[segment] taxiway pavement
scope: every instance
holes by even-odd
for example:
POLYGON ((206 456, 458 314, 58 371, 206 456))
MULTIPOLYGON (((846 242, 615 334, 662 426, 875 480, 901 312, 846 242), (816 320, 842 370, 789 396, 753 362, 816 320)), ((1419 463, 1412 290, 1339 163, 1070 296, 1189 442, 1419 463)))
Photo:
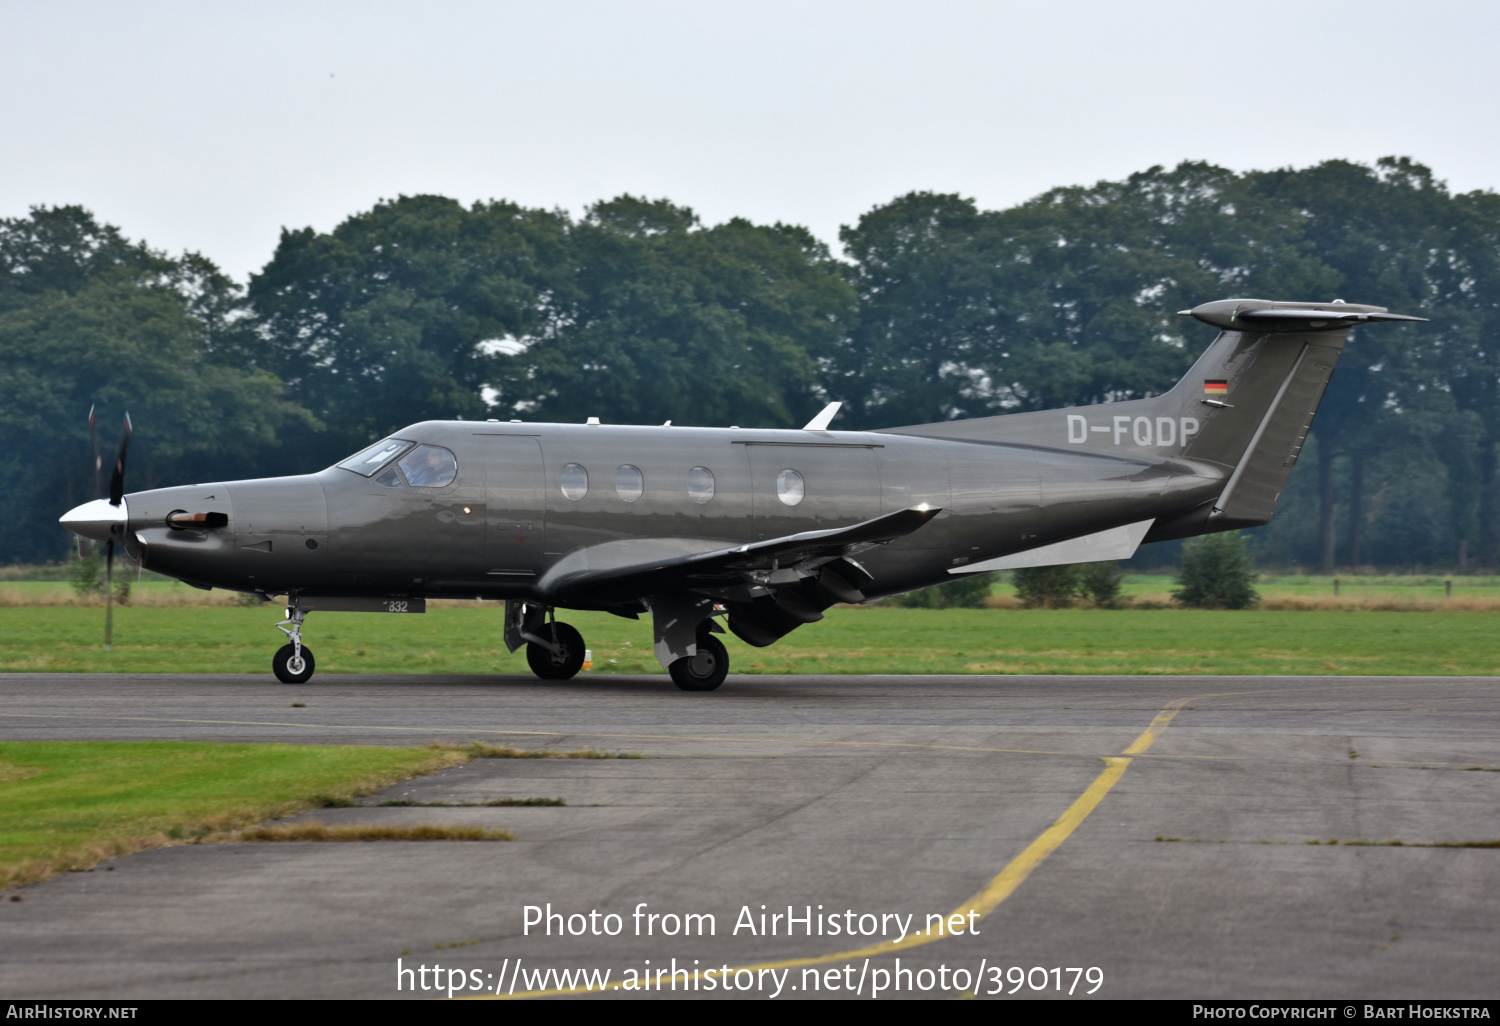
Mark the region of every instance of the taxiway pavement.
MULTIPOLYGON (((0 994, 8 998, 397 997, 397 964, 461 970, 487 987, 544 969, 632 970, 780 965, 783 997, 869 994, 877 970, 961 968, 989 994, 992 969, 1100 968, 1103 997, 1493 998, 1500 989, 1500 848, 1452 847, 1500 839, 1500 679, 1388 678, 905 676, 733 677, 715 694, 682 694, 664 677, 586 676, 560 685, 526 678, 325 675, 296 688, 245 675, 0 675, 0 739, 175 739, 419 745, 439 741, 641 753, 633 760, 478 760, 367 799, 458 803, 529 797, 563 798, 564 807, 365 807, 319 811, 320 821, 505 825, 516 841, 195 845, 154 850, 26 888, 22 902, 0 901, 0 994), (883 938, 759 934, 760 911, 875 916, 953 913, 985 895, 1002 900, 966 934, 848 958, 883 938), (619 936, 525 934, 526 905, 622 917, 619 936), (646 914, 713 914, 714 936, 635 936, 632 913, 644 903, 646 914), (758 930, 732 930, 747 908, 758 930)), ((1050 984, 1015 997, 1059 996, 1050 984)))

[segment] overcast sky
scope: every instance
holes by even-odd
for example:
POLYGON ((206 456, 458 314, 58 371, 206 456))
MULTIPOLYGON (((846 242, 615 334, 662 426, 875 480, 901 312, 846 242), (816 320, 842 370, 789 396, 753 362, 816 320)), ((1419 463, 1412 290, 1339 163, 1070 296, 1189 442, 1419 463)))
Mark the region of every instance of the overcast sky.
POLYGON ((1241 170, 1403 154, 1428 164, 1458 192, 1499 186, 1500 4, 1435 0, 1395 2, 934 2, 641 2, 179 3, 0 0, 0 216, 21 216, 34 204, 77 203, 162 250, 198 249, 241 280, 270 259, 282 226, 327 229, 380 199, 421 192, 571 209, 625 192, 689 204, 709 223, 737 216, 805 224, 828 242, 869 208, 913 189, 961 192, 988 208, 1008 207, 1052 186, 1121 177, 1153 165, 1200 158, 1241 170))

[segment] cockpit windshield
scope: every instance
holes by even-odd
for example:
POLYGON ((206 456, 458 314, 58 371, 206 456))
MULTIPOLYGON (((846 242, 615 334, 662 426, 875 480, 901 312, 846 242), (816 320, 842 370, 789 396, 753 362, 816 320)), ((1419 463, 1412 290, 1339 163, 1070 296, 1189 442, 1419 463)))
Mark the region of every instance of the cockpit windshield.
POLYGON ((410 447, 413 443, 409 441, 391 438, 381 441, 337 464, 341 468, 349 470, 366 477, 371 477, 395 457, 410 447))

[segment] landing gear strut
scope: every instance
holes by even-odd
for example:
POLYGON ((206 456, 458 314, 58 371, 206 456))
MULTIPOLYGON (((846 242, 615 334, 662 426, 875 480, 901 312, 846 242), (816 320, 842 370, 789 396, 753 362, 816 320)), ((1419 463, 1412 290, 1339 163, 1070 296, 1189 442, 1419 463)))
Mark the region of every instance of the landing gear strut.
POLYGON ((272 668, 277 679, 286 684, 304 684, 313 676, 315 663, 311 649, 303 645, 301 639, 301 628, 307 612, 293 605, 286 609, 287 619, 275 626, 288 636, 290 643, 279 649, 273 657, 272 668))

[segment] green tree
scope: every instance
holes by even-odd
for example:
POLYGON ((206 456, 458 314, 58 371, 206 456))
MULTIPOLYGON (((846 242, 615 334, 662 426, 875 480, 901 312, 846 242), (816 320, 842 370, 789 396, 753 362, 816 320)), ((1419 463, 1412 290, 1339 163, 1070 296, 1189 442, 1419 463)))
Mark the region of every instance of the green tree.
POLYGON ((1156 394, 1175 383, 1212 336, 1204 326, 1175 317, 1176 310, 1225 293, 1288 295, 1314 285, 1318 294, 1337 282, 1336 275, 1305 249, 1303 219, 1295 209, 1250 190, 1241 175, 1206 164, 1188 163, 1171 170, 1153 168, 1122 181, 1053 190, 1010 210, 983 213, 961 196, 913 193, 869 212, 840 236, 855 266, 850 273, 861 299, 859 323, 841 353, 829 388, 849 402, 860 424, 871 427, 1110 401, 1156 394))
POLYGON ((500 202, 478 203, 469 208, 440 196, 412 196, 378 204, 372 210, 352 216, 326 235, 310 228, 283 232, 273 259, 251 281, 248 296, 259 333, 246 356, 287 383, 290 397, 311 411, 324 427, 300 448, 300 469, 315 470, 399 427, 423 419, 483 419, 489 410, 481 392, 495 374, 505 348, 540 331, 548 317, 545 297, 568 283, 565 243, 566 215, 500 202))
POLYGON ((1061 565, 1025 568, 1014 571, 1012 577, 1017 596, 1024 608, 1058 609, 1071 607, 1080 592, 1080 564, 1065 564, 1061 565))
POLYGON ((796 427, 814 414, 827 398, 820 386, 821 365, 832 355, 853 315, 856 299, 827 250, 804 229, 784 225, 758 226, 739 218, 705 229, 691 210, 668 203, 625 196, 592 206, 585 219, 567 230, 572 277, 549 296, 545 323, 505 360, 495 384, 500 411, 539 419, 580 420, 592 415, 616 422, 796 427))
POLYGON ((33 206, 27 218, 0 219, 0 313, 20 308, 49 293, 76 293, 90 282, 116 271, 159 273, 170 270, 170 263, 140 244, 128 241, 116 227, 101 223, 88 211, 77 205, 55 207, 33 206))
POLYGON ((85 598, 102 593, 103 586, 103 561, 96 549, 91 545, 87 551, 80 550, 76 559, 70 560, 65 564, 67 577, 75 593, 79 596, 85 598))
POLYGON ((851 426, 875 427, 1118 400, 1159 393, 1177 380, 1209 341, 1210 331, 1173 313, 1212 297, 1235 295, 1372 302, 1433 318, 1431 323, 1355 330, 1324 398, 1305 467, 1294 472, 1269 547, 1295 563, 1410 563, 1416 551, 1451 560, 1470 543, 1486 566, 1500 561, 1500 351, 1491 341, 1500 330, 1500 198, 1488 191, 1454 197, 1429 169, 1406 158, 1385 158, 1370 166, 1336 160, 1306 168, 1241 174, 1197 162, 1143 171, 1124 180, 1055 189, 1008 210, 983 211, 961 196, 913 193, 873 209, 842 234, 860 304, 859 319, 824 378, 831 394, 848 402, 851 426), (1396 541, 1432 524, 1440 534, 1415 546, 1396 541), (1396 511, 1419 509, 1426 518, 1414 523, 1396 511))
POLYGON ((71 542, 56 518, 71 506, 96 497, 87 422, 90 405, 97 405, 106 445, 111 445, 122 414, 128 409, 135 423, 126 487, 136 490, 182 481, 244 476, 285 432, 307 422, 302 412, 282 399, 280 382, 263 370, 242 370, 212 352, 205 323, 194 314, 194 298, 181 289, 185 280, 221 290, 227 282, 200 256, 174 260, 122 240, 115 228, 99 225, 81 208, 36 209, 30 218, 0 222, 0 254, 4 254, 0 311, 0 402, 0 473, 9 485, 0 495, 0 514, 8 528, 0 538, 0 562, 55 559, 71 542))
POLYGON ((1174 600, 1185 606, 1208 609, 1246 609, 1258 604, 1259 597, 1253 585, 1254 576, 1243 540, 1238 531, 1206 535, 1183 544, 1181 568, 1178 577, 1180 589, 1171 593, 1174 600))
MULTIPOLYGON (((1445 319, 1442 309, 1456 299, 1464 258, 1455 246, 1455 202, 1428 168, 1406 159, 1384 158, 1371 167, 1337 159, 1304 169, 1250 173, 1245 180, 1248 190, 1300 213, 1305 246, 1336 276, 1322 291, 1312 282, 1298 282, 1303 297, 1377 303, 1398 311, 1445 319)), ((1433 410, 1435 376, 1426 355, 1441 350, 1437 325, 1403 325, 1353 331, 1320 407, 1314 431, 1317 436, 1318 522, 1316 561, 1322 572, 1332 572, 1341 550, 1349 564, 1362 563, 1368 497, 1365 484, 1381 451, 1412 435, 1411 415, 1418 406, 1433 410), (1346 545, 1339 545, 1337 518, 1341 507, 1347 524, 1346 545), (1348 462, 1348 472, 1340 476, 1335 468, 1338 462, 1348 462)))
POLYGON ((981 573, 960 578, 938 585, 903 594, 897 598, 896 604, 907 608, 981 608, 991 593, 992 575, 981 573))
POLYGON ((1116 609, 1122 606, 1121 590, 1123 573, 1115 562, 1094 562, 1079 565, 1079 593, 1090 600, 1096 608, 1109 609, 1116 609))

